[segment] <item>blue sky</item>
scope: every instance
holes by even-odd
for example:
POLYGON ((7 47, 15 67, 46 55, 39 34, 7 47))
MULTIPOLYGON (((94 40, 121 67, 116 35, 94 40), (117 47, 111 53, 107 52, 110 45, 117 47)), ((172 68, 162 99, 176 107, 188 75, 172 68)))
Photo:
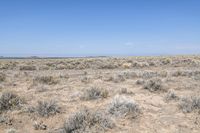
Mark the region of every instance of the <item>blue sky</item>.
POLYGON ((0 55, 5 56, 30 56, 34 55, 39 56, 72 56, 107 55, 116 55, 123 56, 132 55, 143 55, 196 54, 200 54, 200 0, 0 0, 0 55))

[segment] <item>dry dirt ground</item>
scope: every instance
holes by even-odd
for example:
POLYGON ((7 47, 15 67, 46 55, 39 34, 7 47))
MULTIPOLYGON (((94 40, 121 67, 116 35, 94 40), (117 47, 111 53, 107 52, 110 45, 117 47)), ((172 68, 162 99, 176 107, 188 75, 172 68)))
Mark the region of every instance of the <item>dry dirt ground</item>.
POLYGON ((91 133, 95 132, 120 133, 200 133, 200 56, 175 56, 163 57, 134 57, 116 58, 112 57, 92 58, 76 58, 54 59, 0 59, 0 133, 71 133, 86 132, 91 133))

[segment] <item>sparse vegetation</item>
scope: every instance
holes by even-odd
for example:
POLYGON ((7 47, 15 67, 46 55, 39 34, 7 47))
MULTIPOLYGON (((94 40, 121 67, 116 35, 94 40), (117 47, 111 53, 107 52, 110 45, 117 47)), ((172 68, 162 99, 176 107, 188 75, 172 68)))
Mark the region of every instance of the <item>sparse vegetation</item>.
POLYGON ((119 83, 125 81, 125 77, 121 74, 115 74, 112 79, 114 81, 112 82, 119 83))
POLYGON ((136 82, 137 85, 142 85, 146 82, 142 79, 138 79, 136 82))
POLYGON ((16 94, 13 92, 4 92, 1 94, 0 101, 0 112, 13 109, 18 108, 20 108, 21 104, 22 106, 22 101, 20 97, 16 94))
POLYGON ((133 100, 124 96, 117 95, 117 96, 114 97, 114 98, 108 106, 108 112, 113 115, 120 117, 124 117, 128 116, 132 118, 134 118, 138 116, 140 112, 140 109, 138 104, 133 100))
POLYGON ((85 77, 81 77, 81 82, 85 83, 89 83, 91 80, 91 78, 87 76, 83 76, 85 77))
POLYGON ((38 76, 34 78, 34 81, 37 82, 44 84, 53 85, 53 84, 57 84, 58 82, 58 81, 55 77, 51 76, 38 76))
POLYGON ((65 133, 85 133, 87 132, 94 133, 98 131, 99 132, 103 132, 114 127, 115 124, 114 123, 111 119, 104 114, 105 113, 93 111, 87 108, 85 108, 81 110, 72 115, 68 118, 64 124, 64 127, 65 133))
POLYGON ((25 66, 20 66, 19 70, 20 69, 21 70, 25 70, 30 71, 37 70, 36 66, 27 65, 25 66))
POLYGON ((0 82, 2 82, 6 80, 6 75, 4 73, 0 73, 0 82))
POLYGON ((153 92, 163 90, 163 88, 162 81, 159 79, 157 78, 153 78, 155 79, 151 79, 147 81, 144 85, 144 89, 146 89, 150 91, 151 92, 153 92))
POLYGON ((18 133, 29 132, 34 132, 41 133, 45 132, 58 133, 92 133, 103 132, 107 133, 122 132, 192 132, 199 132, 200 119, 199 115, 200 109, 199 86, 200 88, 200 72, 199 68, 200 64, 200 56, 180 56, 166 57, 162 56, 160 57, 106 57, 84 58, 40 59, 2 59, 0 62, 0 132, 6 132, 10 129, 16 129, 18 133), (88 108, 80 109, 83 106, 89 107, 88 108), (36 69, 28 67, 35 66, 36 69))
POLYGON ((16 129, 12 128, 11 128, 7 130, 6 133, 18 133, 16 129))
POLYGON ((178 100, 179 98, 174 91, 175 90, 169 90, 166 95, 165 98, 166 101, 174 100, 178 100))
POLYGON ((93 87, 89 88, 85 90, 84 91, 83 95, 82 95, 81 99, 88 100, 92 100, 101 98, 105 98, 108 97, 108 93, 109 94, 107 90, 105 89, 104 89, 97 87, 93 87))
POLYGON ((38 105, 35 107, 30 107, 28 108, 28 112, 32 113, 36 113, 40 116, 44 117, 48 117, 52 115, 54 115, 61 112, 61 109, 59 105, 58 107, 58 104, 53 100, 49 100, 51 101, 38 101, 38 105))
POLYGON ((179 105, 183 112, 188 113, 189 113, 196 109, 200 109, 200 97, 198 96, 193 96, 189 97, 185 97, 180 100, 180 104, 179 105))
POLYGON ((37 130, 46 130, 47 129, 47 125, 44 124, 43 121, 39 122, 35 121, 33 125, 34 129, 37 130))

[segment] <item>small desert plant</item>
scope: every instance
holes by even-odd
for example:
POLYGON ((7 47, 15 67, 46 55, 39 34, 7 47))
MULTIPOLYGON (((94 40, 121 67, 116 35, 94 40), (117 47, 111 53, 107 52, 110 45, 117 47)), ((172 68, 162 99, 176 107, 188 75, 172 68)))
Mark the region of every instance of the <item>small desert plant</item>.
POLYGON ((161 60, 162 64, 164 65, 171 64, 172 60, 169 58, 163 58, 165 59, 161 60))
POLYGON ((182 98, 179 105, 183 112, 187 113, 191 112, 196 109, 200 109, 200 97, 198 96, 194 96, 192 97, 186 97, 182 98))
POLYGON ((51 76, 38 76, 36 77, 35 77, 34 81, 41 83, 50 85, 55 84, 59 83, 58 82, 58 81, 55 77, 51 76))
POLYGON ((124 76, 120 74, 115 74, 117 75, 114 75, 112 79, 114 81, 112 82, 119 83, 125 81, 125 77, 124 76))
POLYGON ((89 132, 93 133, 94 132, 98 132, 102 131, 103 132, 108 129, 110 129, 114 127, 114 124, 112 120, 103 113, 101 112, 92 111, 87 108, 84 108, 69 117, 64 124, 64 128, 66 133, 84 133, 89 132))
POLYGON ((144 89, 146 89, 150 91, 151 92, 153 92, 158 91, 163 89, 162 81, 160 79, 154 78, 156 79, 151 79, 147 81, 144 85, 144 89))
POLYGON ((174 90, 169 90, 166 95, 165 98, 166 101, 175 100, 179 99, 177 98, 179 97, 175 94, 174 90))
POLYGON ((83 94, 81 98, 81 99, 88 100, 92 100, 100 98, 104 98, 108 97, 108 91, 104 89, 96 87, 92 87, 87 89, 86 89, 83 94))
POLYGON ((0 112, 7 110, 13 109, 15 108, 19 108, 21 106, 22 102, 21 98, 17 95, 12 92, 3 92, 0 98, 0 112))
POLYGON ((54 100, 49 100, 51 101, 38 101, 38 105, 35 107, 30 107, 28 108, 28 112, 32 113, 36 112, 38 114, 43 117, 47 117, 53 115, 54 115, 61 112, 61 109, 54 100))
POLYGON ((147 79, 153 78, 158 76, 158 73, 156 72, 147 72, 149 71, 145 72, 142 74, 142 78, 147 79))
POLYGON ((126 88, 121 88, 119 92, 119 94, 135 94, 131 91, 127 91, 129 90, 126 88))
POLYGON ((6 75, 4 73, 0 73, 0 82, 2 82, 6 80, 6 75))
POLYGON ((140 110, 139 106, 135 101, 124 96, 121 96, 117 95, 117 97, 116 95, 110 104, 109 104, 108 108, 108 112, 113 115, 117 116, 121 117, 120 116, 124 117, 129 116, 132 118, 134 118, 138 116, 140 112, 140 110))
POLYGON ((120 90, 120 94, 127 94, 128 92, 127 88, 121 88, 120 90))
POLYGON ((123 65, 122 63, 122 68, 129 69, 132 67, 132 63, 124 63, 123 65))
POLYGON ((83 76, 85 77, 81 77, 81 82, 85 83, 89 83, 91 80, 91 78, 87 76, 83 76))
POLYGON ((137 85, 142 85, 146 82, 142 79, 138 79, 136 82, 137 85))
POLYGON ((21 70, 25 70, 32 71, 37 69, 36 66, 27 65, 25 66, 20 66, 19 70, 20 69, 21 70))
POLYGON ((39 122, 35 121, 33 125, 34 129, 37 130, 46 130, 47 129, 47 125, 42 122, 44 121, 39 122))
POLYGON ((131 79, 139 76, 137 74, 136 72, 124 72, 123 75, 124 78, 127 79, 131 79))

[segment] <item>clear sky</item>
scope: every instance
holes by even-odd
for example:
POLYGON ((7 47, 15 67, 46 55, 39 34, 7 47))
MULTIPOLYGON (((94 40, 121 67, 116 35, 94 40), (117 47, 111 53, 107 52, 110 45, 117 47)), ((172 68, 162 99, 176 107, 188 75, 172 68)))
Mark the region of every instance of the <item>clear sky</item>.
POLYGON ((72 56, 107 55, 152 55, 175 54, 200 54, 200 0, 0 0, 0 55, 5 56, 72 56))

